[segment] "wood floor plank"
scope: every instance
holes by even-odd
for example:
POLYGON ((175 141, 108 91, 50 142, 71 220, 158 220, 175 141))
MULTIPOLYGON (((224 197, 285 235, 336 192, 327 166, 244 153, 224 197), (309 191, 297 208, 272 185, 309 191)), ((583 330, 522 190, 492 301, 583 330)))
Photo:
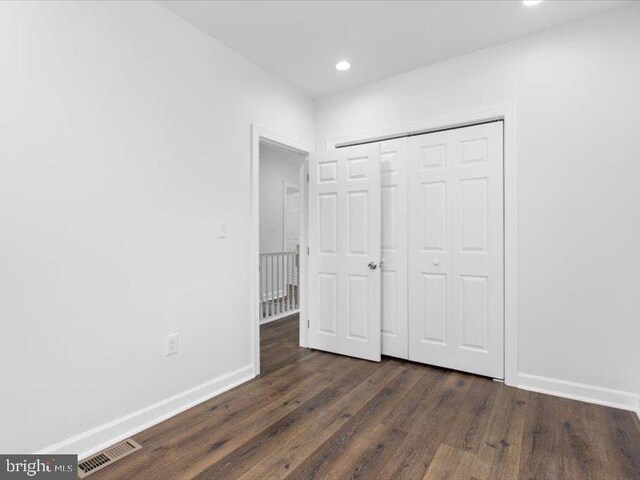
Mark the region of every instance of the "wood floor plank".
POLYGON ((192 449, 189 453, 191 460, 181 474, 188 478, 194 478, 201 473, 250 440, 264 430, 277 423, 328 388, 333 384, 355 375, 359 375, 362 370, 362 366, 355 364, 345 365, 343 368, 332 373, 330 377, 324 379, 310 378, 308 383, 301 384, 296 387, 296 396, 286 402, 276 402, 271 406, 266 406, 254 416, 236 424, 230 424, 228 429, 212 432, 207 441, 192 449))
POLYGON ((284 478, 340 428, 365 404, 399 373, 400 367, 388 362, 349 393, 336 402, 324 411, 318 413, 317 417, 309 418, 299 433, 270 446, 269 450, 258 463, 241 478, 245 480, 277 479, 284 478))
POLYGON ((486 478, 491 479, 501 479, 518 478, 520 459, 526 414, 528 392, 502 385, 498 389, 489 420, 483 437, 478 456, 479 460, 487 467, 486 478))
POLYGON ((210 479, 233 480, 328 479, 401 480, 405 479, 492 480, 505 479, 640 480, 640 430, 633 413, 520 390, 473 375, 387 358, 375 363, 298 347, 298 315, 261 326, 261 375, 252 380, 134 436, 144 448, 93 474, 91 479, 210 479))
POLYGON ((600 442, 599 446, 605 453, 600 456, 605 458, 604 466, 610 474, 616 478, 633 479, 640 479, 640 432, 635 426, 633 418, 634 413, 617 409, 591 405, 596 420, 590 426, 597 432, 600 442))
POLYGON ((458 409, 464 405, 465 398, 472 383, 469 376, 449 370, 445 375, 442 381, 424 399, 415 412, 409 433, 400 448, 402 456, 391 460, 385 465, 381 474, 382 478, 388 478, 412 480, 418 478, 422 478, 426 473, 440 445, 444 440, 455 422, 458 409))
POLYGON ((367 379, 376 369, 372 364, 361 365, 353 374, 346 376, 339 381, 324 389, 284 417, 256 435, 197 476, 197 480, 203 480, 219 478, 228 478, 242 475, 260 460, 261 455, 273 455, 274 446, 277 451, 278 442, 283 442, 283 437, 300 435, 309 425, 317 415, 334 419, 341 409, 335 405, 344 405, 345 402, 340 402, 359 384, 367 379))
POLYGON ((450 446, 446 444, 441 444, 428 468, 428 469, 422 480, 439 480, 466 479, 489 480, 486 474, 486 470, 479 465, 477 455, 469 450, 461 450, 450 446))
MULTIPOLYGON (((407 431, 403 431, 394 426, 388 426, 379 420, 386 417, 397 408, 404 398, 415 386, 425 374, 423 370, 412 365, 405 365, 404 370, 399 377, 386 387, 392 390, 392 394, 377 411, 375 415, 365 415, 362 423, 358 426, 356 434, 340 449, 339 454, 335 456, 331 464, 322 474, 320 478, 328 477, 339 478, 374 478, 378 468, 396 449, 407 435, 407 431)), ((343 431, 351 426, 346 423, 342 430, 334 434, 334 438, 341 441, 345 438, 343 431)), ((359 411, 351 422, 358 422, 359 411)), ((326 448, 328 442, 323 445, 322 450, 326 448)))
POLYGON ((387 414, 395 404, 393 400, 397 394, 398 390, 412 386, 418 380, 414 380, 410 371, 406 370, 393 380, 372 399, 363 406, 341 429, 330 437, 321 447, 311 454, 309 458, 294 470, 287 478, 292 480, 301 479, 337 478, 341 476, 329 472, 333 469, 339 468, 339 461, 348 450, 349 444, 360 435, 366 436, 368 431, 367 426, 375 417, 387 414))
POLYGON ((473 453, 477 453, 481 444, 481 440, 488 422, 492 406, 497 390, 498 385, 490 379, 474 376, 466 377, 471 384, 463 402, 457 410, 455 428, 449 429, 444 440, 449 446, 462 450, 469 451, 473 453))
POLYGON ((344 455, 337 468, 330 469, 328 476, 333 478, 356 479, 380 479, 381 468, 389 459, 398 454, 398 450, 408 433, 396 427, 389 426, 373 421, 370 430, 365 434, 359 435, 344 455))
POLYGON ((574 401, 566 399, 558 399, 559 420, 562 424, 561 434, 563 438, 561 449, 563 453, 563 476, 571 478, 583 478, 587 480, 610 479, 610 471, 604 464, 604 453, 599 447, 601 446, 597 439, 596 431, 589 426, 594 424, 595 418, 589 404, 574 401))
POLYGON ((439 383, 443 382, 446 377, 446 370, 437 368, 425 367, 419 366, 424 369, 424 373, 418 382, 402 399, 399 405, 382 420, 383 423, 399 429, 408 431, 415 422, 415 415, 418 410, 422 408, 426 398, 438 391, 439 383))
POLYGON ((553 403, 544 395, 530 393, 529 398, 522 447, 520 466, 518 478, 537 479, 545 479, 562 478, 562 458, 559 449, 561 438, 561 429, 558 411, 553 408, 553 403))

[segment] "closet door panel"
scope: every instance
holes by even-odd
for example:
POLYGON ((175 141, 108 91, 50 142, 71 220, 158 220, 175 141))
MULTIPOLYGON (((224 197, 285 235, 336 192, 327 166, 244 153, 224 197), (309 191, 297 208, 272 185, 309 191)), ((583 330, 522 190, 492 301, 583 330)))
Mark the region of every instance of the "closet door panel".
POLYGON ((408 144, 409 157, 408 208, 408 269, 409 359, 419 362, 442 366, 449 366, 452 358, 452 318, 453 302, 452 293, 451 239, 452 195, 451 188, 450 149, 446 131, 427 135, 410 137, 408 144))
POLYGON ((375 361, 381 361, 381 273, 377 266, 381 256, 381 188, 379 150, 377 145, 361 145, 325 152, 309 154, 309 253, 308 257, 309 347, 375 361))
POLYGON ((454 368, 497 378, 503 378, 504 329, 503 192, 503 151, 502 122, 495 122, 451 131, 454 208, 452 245, 454 253, 453 266, 454 288, 453 345, 454 368))
POLYGON ((381 250, 382 258, 382 354, 402 358, 408 358, 407 287, 407 188, 406 184, 407 142, 406 138, 384 141, 379 143, 381 184, 382 220, 381 250))
POLYGON ((409 320, 409 359, 417 361, 503 379, 504 298, 503 247, 503 172, 502 121, 415 136, 409 139, 409 224, 408 228, 409 320))

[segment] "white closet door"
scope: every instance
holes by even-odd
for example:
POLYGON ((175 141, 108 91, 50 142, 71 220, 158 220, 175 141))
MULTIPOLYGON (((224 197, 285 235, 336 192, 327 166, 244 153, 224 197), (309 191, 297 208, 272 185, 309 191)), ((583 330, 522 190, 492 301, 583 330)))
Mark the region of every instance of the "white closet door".
POLYGON ((311 154, 309 158, 309 322, 309 347, 380 362, 381 352, 381 272, 378 264, 380 260, 381 216, 379 148, 376 143, 311 154))
POLYGON ((409 357, 412 360, 503 379, 503 317, 503 154, 502 121, 411 137, 409 143, 409 357))
POLYGON ((402 358, 408 358, 407 282, 407 194, 406 179, 407 157, 407 138, 402 138, 380 142, 381 188, 382 214, 382 234, 381 238, 382 258, 382 354, 402 358))

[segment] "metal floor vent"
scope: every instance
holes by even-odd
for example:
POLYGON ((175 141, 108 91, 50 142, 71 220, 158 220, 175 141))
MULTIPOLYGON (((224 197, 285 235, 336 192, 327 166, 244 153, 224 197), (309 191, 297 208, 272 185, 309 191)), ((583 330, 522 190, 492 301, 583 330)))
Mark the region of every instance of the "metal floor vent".
POLYGON ((143 447, 132 439, 127 439, 84 460, 78 464, 78 472, 79 478, 84 478, 93 473, 138 450, 143 447))

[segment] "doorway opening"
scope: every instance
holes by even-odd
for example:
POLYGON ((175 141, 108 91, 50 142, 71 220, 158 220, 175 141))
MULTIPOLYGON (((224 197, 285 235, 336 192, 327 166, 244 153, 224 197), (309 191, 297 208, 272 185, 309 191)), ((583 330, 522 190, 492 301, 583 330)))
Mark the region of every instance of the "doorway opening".
POLYGON ((298 314, 300 306, 300 285, 302 280, 300 276, 300 209, 302 203, 300 197, 300 173, 306 157, 300 153, 292 151, 281 146, 262 141, 260 145, 259 158, 260 165, 259 184, 259 263, 260 278, 259 299, 259 321, 261 325, 298 314))
POLYGON ((274 359, 272 353, 276 353, 280 361, 287 360, 277 353, 297 351, 299 346, 306 347, 306 287, 305 282, 307 242, 306 235, 306 201, 307 159, 310 148, 294 140, 266 129, 253 125, 252 130, 252 180, 251 184, 252 202, 252 250, 254 259, 252 277, 252 321, 254 357, 254 370, 256 375, 267 369, 274 359))

